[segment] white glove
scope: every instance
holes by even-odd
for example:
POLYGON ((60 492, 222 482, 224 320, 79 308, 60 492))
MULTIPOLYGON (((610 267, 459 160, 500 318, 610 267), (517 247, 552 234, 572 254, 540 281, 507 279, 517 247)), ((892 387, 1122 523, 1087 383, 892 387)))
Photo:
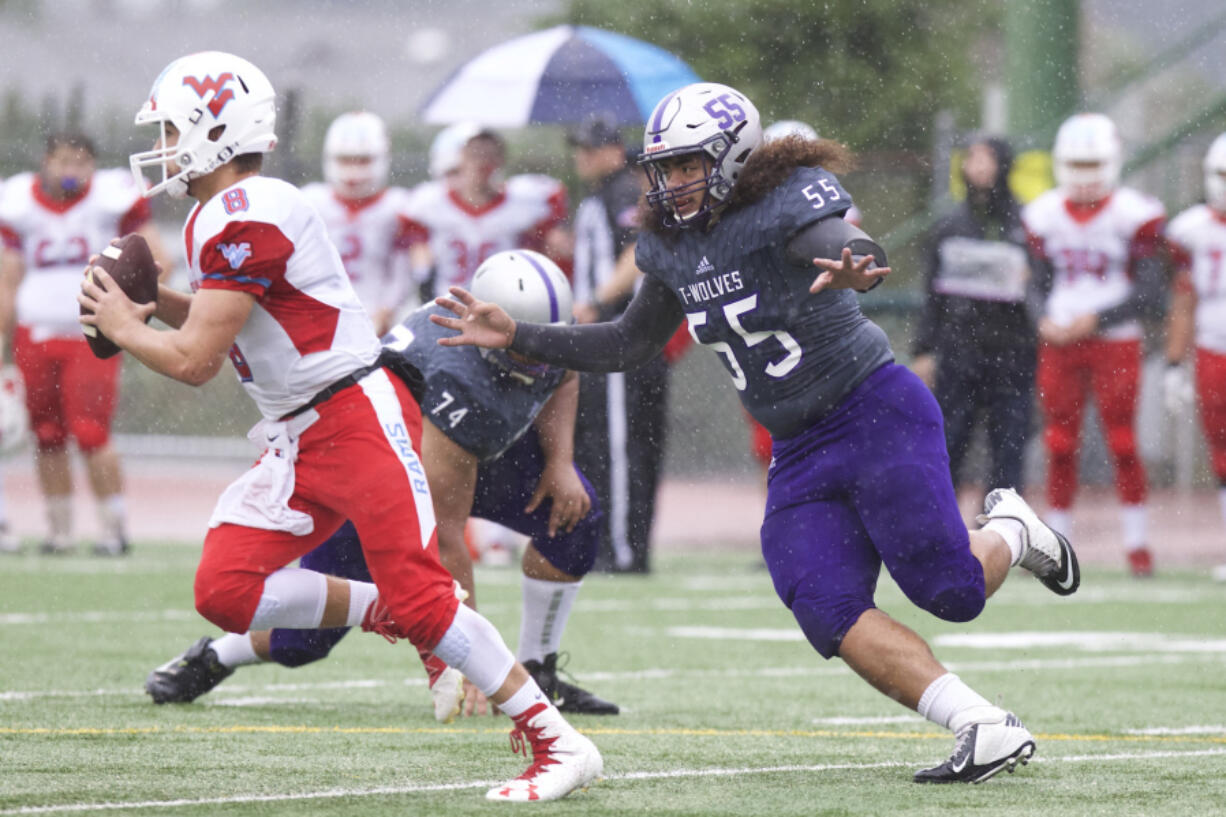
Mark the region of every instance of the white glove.
POLYGON ((1168 365, 1165 371, 1163 381, 1163 392, 1166 409, 1171 414, 1181 414, 1194 400, 1194 389, 1190 372, 1186 366, 1180 365, 1168 365))

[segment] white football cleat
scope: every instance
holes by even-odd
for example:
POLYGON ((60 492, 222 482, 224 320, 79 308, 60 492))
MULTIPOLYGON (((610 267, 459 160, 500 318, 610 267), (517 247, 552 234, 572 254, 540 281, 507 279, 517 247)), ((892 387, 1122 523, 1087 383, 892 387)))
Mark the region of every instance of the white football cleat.
POLYGON ((447 666, 430 685, 430 691, 436 720, 441 723, 451 723, 459 713, 464 699, 464 679, 462 673, 455 669, 447 666))
POLYGON ((1025 765, 1037 750, 1033 736, 1012 713, 1005 712, 1000 720, 969 724, 957 733, 955 748, 951 757, 941 765, 914 773, 914 781, 918 783, 981 783, 1003 770, 1012 773, 1018 764, 1025 765))
POLYGON ((595 744, 572 727, 553 706, 543 702, 534 705, 513 720, 515 727, 511 733, 512 750, 527 755, 531 746, 532 763, 520 776, 488 791, 486 795, 487 800, 518 802, 558 800, 577 789, 586 788, 603 774, 603 760, 595 744))
POLYGON ((1022 550, 1018 565, 1030 571, 1049 589, 1059 595, 1070 595, 1078 589, 1080 581, 1079 565, 1072 547, 1067 538, 1044 523, 1016 491, 1006 488, 998 488, 987 494, 984 505, 985 512, 976 519, 982 525, 993 519, 1007 518, 1019 522, 1023 527, 1022 550))

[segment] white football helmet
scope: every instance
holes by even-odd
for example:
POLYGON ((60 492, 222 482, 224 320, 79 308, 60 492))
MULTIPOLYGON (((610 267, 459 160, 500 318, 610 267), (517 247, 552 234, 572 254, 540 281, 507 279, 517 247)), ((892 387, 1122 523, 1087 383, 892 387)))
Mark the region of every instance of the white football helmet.
POLYGON ((497 304, 516 321, 552 324, 569 324, 572 320, 572 293, 570 285, 564 274, 552 260, 537 252, 521 249, 498 252, 484 261, 475 272, 470 287, 472 294, 480 300, 497 304))
POLYGON ((666 223, 681 225, 709 212, 728 198, 750 155, 763 141, 759 113, 749 99, 734 89, 718 83, 695 83, 670 93, 657 104, 645 128, 644 151, 639 160, 647 172, 651 186, 647 196, 648 202, 660 212, 666 223), (702 153, 710 169, 706 178, 692 184, 669 190, 658 163, 662 160, 693 153, 702 153), (677 198, 690 195, 699 190, 705 190, 704 202, 694 213, 684 216, 677 213, 674 203, 677 198))
POLYGON ((437 134, 429 149, 429 172, 434 179, 441 179, 459 167, 461 152, 468 142, 482 132, 482 128, 474 123, 464 122, 448 126, 437 134))
POLYGON ((1122 167, 1122 144, 1115 124, 1106 115, 1095 113, 1081 113, 1071 117, 1062 124, 1057 134, 1053 150, 1054 173, 1057 184, 1070 200, 1077 203, 1092 203, 1107 197, 1118 186, 1122 167))
POLYGON ((145 192, 146 197, 165 190, 175 199, 187 196, 187 181, 208 174, 240 154, 272 152, 278 142, 275 133, 275 91, 265 75, 249 61, 228 53, 211 51, 193 54, 175 60, 163 70, 154 83, 148 99, 136 115, 135 124, 159 124, 161 131, 155 149, 131 155, 130 166, 140 185, 145 186, 143 167, 161 167, 161 179, 145 192), (171 123, 178 132, 176 144, 166 147, 166 123, 171 123), (214 138, 209 135, 217 128, 223 129, 214 138))
POLYGON ((323 161, 324 178, 339 196, 350 199, 363 199, 376 194, 386 187, 389 173, 389 140, 383 120, 374 113, 362 111, 342 114, 331 123, 325 137, 323 161))
POLYGON ((820 137, 815 129, 806 123, 796 120, 778 120, 763 130, 763 142, 767 143, 794 136, 806 140, 816 141, 820 137))
MULTIPOLYGON (((517 249, 497 253, 482 263, 474 274, 469 291, 478 299, 497 304, 516 321, 562 325, 572 323, 572 293, 569 282, 556 264, 542 254, 529 250, 517 249)), ((529 383, 549 370, 548 365, 535 363, 503 350, 480 349, 484 359, 518 379, 529 383)))
POLYGON ((1211 145, 1205 157, 1203 166, 1206 201, 1210 207, 1219 213, 1226 213, 1226 132, 1217 137, 1211 145))
POLYGON ((27 409, 25 404, 23 383, 16 367, 10 365, 0 368, 0 452, 9 452, 19 448, 25 441, 29 431, 27 409))

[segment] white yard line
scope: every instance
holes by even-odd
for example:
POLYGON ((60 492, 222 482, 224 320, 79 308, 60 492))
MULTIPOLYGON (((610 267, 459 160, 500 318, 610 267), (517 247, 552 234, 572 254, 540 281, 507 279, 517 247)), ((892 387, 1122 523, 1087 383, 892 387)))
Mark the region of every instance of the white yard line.
MULTIPOLYGON (((151 809, 189 808, 202 806, 340 799, 352 797, 402 795, 489 788, 504 781, 479 780, 444 784, 416 784, 398 787, 332 789, 313 792, 254 795, 236 795, 231 797, 124 802, 84 803, 24 807, 0 810, 0 816, 19 815, 151 809)), ((893 762, 790 765, 764 767, 695 769, 631 772, 605 775, 606 782, 671 779, 695 779, 717 777, 738 777, 755 774, 812 773, 868 770, 915 766, 913 762, 893 762)), ((1075 755, 1047 758, 1038 757, 1032 762, 1063 763, 1122 761, 1141 761, 1226 755, 1226 748, 1201 750, 1075 755)))
MULTIPOLYGON (((945 661, 945 667, 958 672, 1000 672, 1165 666, 1226 663, 1226 655, 1208 652, 1156 655, 1148 653, 1104 656, 986 661, 945 661)), ((841 661, 801 666, 757 667, 750 669, 708 669, 656 668, 634 671, 608 672, 584 671, 583 682, 618 682, 736 678, 811 678, 848 676, 852 673, 841 661)), ((298 693, 347 689, 371 689, 425 686, 426 678, 413 674, 401 679, 349 679, 317 682, 258 684, 225 683, 198 705, 240 705, 247 702, 246 696, 265 696, 277 692, 298 693)), ((82 690, 0 690, 0 703, 51 698, 77 698, 107 696, 145 696, 142 688, 134 687, 82 690)), ((244 668, 242 678, 259 674, 259 668, 244 668)))

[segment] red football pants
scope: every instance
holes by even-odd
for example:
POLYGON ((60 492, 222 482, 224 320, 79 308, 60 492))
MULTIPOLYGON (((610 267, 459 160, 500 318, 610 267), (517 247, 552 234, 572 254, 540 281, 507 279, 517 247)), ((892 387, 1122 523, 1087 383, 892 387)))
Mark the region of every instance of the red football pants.
POLYGON ((1045 416, 1044 440, 1049 456, 1048 502, 1053 509, 1071 508, 1077 488, 1077 471, 1081 426, 1087 394, 1092 391, 1097 404, 1108 447, 1114 460, 1117 492, 1123 504, 1134 505, 1144 501, 1147 493, 1146 473, 1137 452, 1134 425, 1140 374, 1141 341, 1113 341, 1090 339, 1066 346, 1039 345, 1037 380, 1040 400, 1045 416))
POLYGON ((1226 483, 1226 354, 1218 353, 1199 347, 1196 351, 1196 385, 1202 424, 1209 447, 1211 467, 1219 482, 1226 483))
POLYGON ((347 519, 354 521, 366 561, 383 603, 390 608, 396 634, 423 648, 433 648, 452 623, 458 602, 454 593, 452 577, 439 561, 432 506, 420 457, 422 420, 419 407, 400 380, 380 369, 316 408, 321 417, 301 434, 295 470, 295 489, 288 506, 313 517, 315 531, 305 536, 222 523, 208 532, 195 581, 196 608, 206 618, 229 632, 246 632, 262 596, 265 577, 321 544, 347 519))
POLYGON ((17 327, 14 339, 14 360, 21 372, 25 387, 31 429, 41 450, 64 448, 71 434, 82 452, 88 453, 108 444, 112 417, 117 399, 121 355, 101 361, 94 356, 83 338, 54 338, 39 342, 32 341, 28 327, 17 327))

